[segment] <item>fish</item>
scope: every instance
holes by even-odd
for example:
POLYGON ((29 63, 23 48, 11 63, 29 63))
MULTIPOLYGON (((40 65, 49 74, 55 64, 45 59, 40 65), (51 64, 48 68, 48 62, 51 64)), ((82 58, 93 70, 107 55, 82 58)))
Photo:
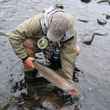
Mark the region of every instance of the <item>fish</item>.
POLYGON ((34 64, 35 68, 39 71, 39 75, 40 74, 46 79, 54 85, 67 93, 72 96, 79 96, 80 94, 76 86, 72 83, 71 83, 62 77, 53 70, 36 62, 34 60, 34 64))

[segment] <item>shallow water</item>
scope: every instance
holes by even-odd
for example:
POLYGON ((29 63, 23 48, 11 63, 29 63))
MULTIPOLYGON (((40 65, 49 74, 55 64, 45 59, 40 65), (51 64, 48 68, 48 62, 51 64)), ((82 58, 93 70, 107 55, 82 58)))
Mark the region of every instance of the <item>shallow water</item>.
MULTIPOLYGON (((80 74, 81 97, 81 110, 110 110, 110 59, 110 36, 109 38, 110 32, 110 19, 106 20, 105 14, 109 14, 110 16, 110 5, 108 5, 108 3, 97 4, 95 0, 93 0, 88 4, 83 3, 78 0, 70 0, 66 1, 67 0, 64 1, 65 7, 65 11, 69 12, 75 16, 75 27, 77 31, 78 35, 78 42, 81 48, 81 52, 79 58, 78 56, 77 64, 78 68, 80 68, 83 72, 83 74, 80 74), (103 36, 98 36, 96 35, 94 40, 91 45, 86 45, 82 42, 86 40, 89 40, 93 34, 93 33, 97 33, 106 34, 103 36), (107 25, 99 25, 97 22, 97 18, 102 20, 102 19, 107 21, 107 25), (87 20, 89 22, 83 23, 85 22, 80 22, 79 19, 83 20, 87 20)), ((13 30, 15 27, 26 19, 42 11, 43 9, 48 7, 54 3, 54 0, 50 1, 46 0, 19 0, 21 1, 15 0, 0 0, 0 32, 7 32, 13 30)), ((18 58, 16 57, 9 44, 7 37, 1 34, 0 39, 0 76, 1 74, 0 81, 0 104, 3 105, 8 102, 7 101, 7 97, 13 95, 9 92, 10 88, 9 79, 9 75, 13 73, 19 80, 18 75, 20 72, 22 75, 22 70, 21 68, 22 66, 18 58), (20 63, 15 63, 18 62, 20 63)))

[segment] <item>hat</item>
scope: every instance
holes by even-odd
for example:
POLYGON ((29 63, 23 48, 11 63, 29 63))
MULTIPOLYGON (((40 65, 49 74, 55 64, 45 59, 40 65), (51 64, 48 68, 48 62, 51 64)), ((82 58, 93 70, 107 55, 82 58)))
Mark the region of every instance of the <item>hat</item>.
POLYGON ((62 40, 60 39, 64 39, 63 38, 68 31, 68 34, 72 33, 68 30, 71 30, 71 27, 72 23, 71 25, 70 21, 65 13, 61 12, 55 12, 57 13, 53 14, 50 20, 49 27, 48 26, 47 36, 49 40, 54 41, 56 42, 62 40))
POLYGON ((64 7, 63 1, 61 0, 56 0, 55 6, 58 8, 59 8, 63 9, 64 7))

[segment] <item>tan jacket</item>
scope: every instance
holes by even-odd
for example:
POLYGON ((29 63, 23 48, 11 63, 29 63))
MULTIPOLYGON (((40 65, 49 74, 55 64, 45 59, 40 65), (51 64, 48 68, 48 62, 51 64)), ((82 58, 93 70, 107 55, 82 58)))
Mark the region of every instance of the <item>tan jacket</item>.
MULTIPOLYGON (((44 36, 40 22, 40 20, 42 16, 42 14, 37 14, 39 15, 36 15, 29 19, 25 21, 17 27, 15 31, 8 33, 7 33, 9 37, 9 40, 11 44, 19 58, 23 59, 27 57, 28 55, 27 51, 26 50, 23 45, 23 42, 27 39, 29 38, 30 39, 34 40, 35 43, 37 43, 37 40, 43 36, 44 36)), ((61 57, 62 67, 62 71, 67 75, 64 77, 70 78, 68 79, 72 78, 73 70, 73 65, 75 61, 77 55, 76 50, 76 35, 74 33, 75 33, 74 28, 74 20, 73 16, 70 15, 68 16, 70 20, 73 24, 73 31, 74 38, 64 43, 64 47, 61 50, 61 57)))

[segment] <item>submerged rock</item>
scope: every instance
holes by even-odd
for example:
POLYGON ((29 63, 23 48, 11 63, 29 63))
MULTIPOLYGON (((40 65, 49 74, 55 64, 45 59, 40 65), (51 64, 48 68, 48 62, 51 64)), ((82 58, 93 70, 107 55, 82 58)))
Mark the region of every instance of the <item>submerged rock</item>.
POLYGON ((102 3, 107 2, 110 6, 110 0, 99 0, 101 1, 97 1, 97 3, 102 3))
POLYGON ((110 19, 110 15, 106 15, 106 19, 109 20, 110 19))
POLYGON ((103 19, 97 19, 97 23, 100 25, 104 25, 103 26, 107 24, 107 21, 103 19))
POLYGON ((91 0, 81 0, 82 2, 87 3, 91 2, 91 0))
POLYGON ((78 21, 85 23, 88 23, 90 21, 82 19, 78 19, 78 21))
POLYGON ((93 34, 90 40, 86 41, 83 41, 83 44, 87 45, 91 45, 94 40, 95 36, 98 35, 99 36, 103 36, 107 34, 94 33, 93 34))

